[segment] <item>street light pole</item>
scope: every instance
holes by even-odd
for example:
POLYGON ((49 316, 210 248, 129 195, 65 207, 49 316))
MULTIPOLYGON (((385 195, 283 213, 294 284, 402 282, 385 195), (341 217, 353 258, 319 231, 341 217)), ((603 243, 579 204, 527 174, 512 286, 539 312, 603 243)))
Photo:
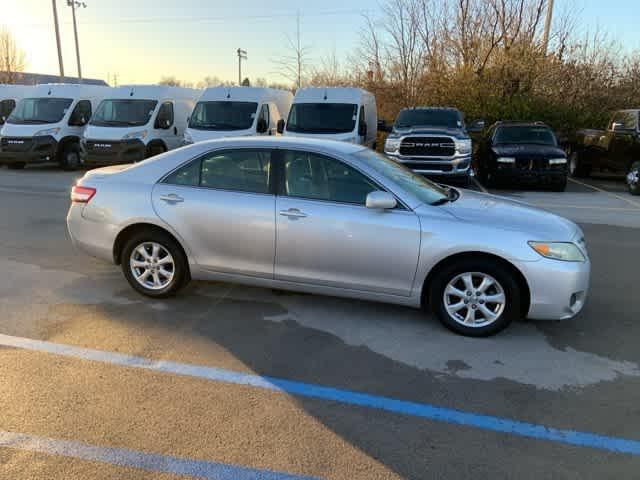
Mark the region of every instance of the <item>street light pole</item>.
POLYGON ((88 6, 83 2, 71 0, 67 0, 67 5, 72 8, 72 13, 74 32, 76 53, 78 74, 78 78, 82 84, 82 77, 80 57, 79 44, 77 27, 76 18, 76 7, 81 8, 79 7, 85 8, 88 6))
POLYGON ((56 0, 52 0, 53 13, 55 30, 56 39, 58 56, 59 64, 60 80, 62 83, 64 76, 64 70, 62 54, 61 47, 59 27, 56 3, 56 0))
POLYGON ((242 60, 247 60, 247 52, 244 50, 239 48, 237 49, 238 61, 238 86, 242 85, 242 72, 241 68, 242 60))
POLYGON ((543 37, 543 51, 545 56, 547 53, 549 41, 552 22, 553 11, 554 5, 554 0, 547 0, 546 16, 543 37))

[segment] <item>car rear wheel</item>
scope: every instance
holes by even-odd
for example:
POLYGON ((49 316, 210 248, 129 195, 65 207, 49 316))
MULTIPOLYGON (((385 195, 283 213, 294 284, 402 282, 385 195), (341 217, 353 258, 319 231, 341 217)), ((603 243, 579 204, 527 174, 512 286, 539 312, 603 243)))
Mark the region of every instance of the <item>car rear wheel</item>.
POLYGON ((629 190, 632 195, 640 195, 640 162, 636 162, 632 164, 632 165, 628 174, 626 178, 629 190))
POLYGON ((483 337, 496 334, 508 326, 511 322, 519 317, 521 298, 517 282, 512 273, 498 263, 484 259, 472 260, 468 259, 454 263, 438 272, 431 283, 430 296, 430 304, 434 312, 442 323, 451 330, 462 335, 474 337, 483 337))
POLYGON ((122 255, 122 269, 126 279, 135 290, 144 295, 155 298, 164 298, 174 295, 189 282, 188 262, 185 256, 178 244, 169 235, 159 232, 151 231, 136 234, 126 242, 122 255))

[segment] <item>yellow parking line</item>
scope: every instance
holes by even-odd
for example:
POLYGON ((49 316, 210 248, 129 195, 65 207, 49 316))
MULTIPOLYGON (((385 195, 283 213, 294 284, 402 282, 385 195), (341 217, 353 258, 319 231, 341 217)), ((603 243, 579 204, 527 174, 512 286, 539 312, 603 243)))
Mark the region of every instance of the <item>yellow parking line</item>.
POLYGON ((599 192, 604 193, 618 199, 628 203, 636 207, 640 208, 640 202, 635 201, 616 194, 586 183, 581 182, 570 177, 569 180, 577 184, 590 188, 599 192))

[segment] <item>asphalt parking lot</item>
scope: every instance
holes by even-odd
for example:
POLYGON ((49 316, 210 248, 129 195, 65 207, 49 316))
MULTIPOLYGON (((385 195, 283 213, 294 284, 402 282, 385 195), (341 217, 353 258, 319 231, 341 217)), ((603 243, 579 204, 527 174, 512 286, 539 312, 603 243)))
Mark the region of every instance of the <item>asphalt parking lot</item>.
POLYGON ((591 295, 582 314, 566 322, 518 322, 500 335, 485 340, 452 335, 431 316, 403 307, 213 283, 194 283, 175 299, 159 301, 140 297, 129 288, 117 267, 106 265, 74 251, 67 237, 65 221, 70 186, 81 173, 42 167, 16 171, 0 168, 0 373, 0 479, 172 479, 183 478, 242 479, 533 478, 638 478, 640 467, 640 302, 638 287, 640 224, 640 198, 628 195, 622 183, 606 178, 572 181, 566 193, 520 190, 491 192, 523 200, 571 218, 584 228, 593 264, 591 295))

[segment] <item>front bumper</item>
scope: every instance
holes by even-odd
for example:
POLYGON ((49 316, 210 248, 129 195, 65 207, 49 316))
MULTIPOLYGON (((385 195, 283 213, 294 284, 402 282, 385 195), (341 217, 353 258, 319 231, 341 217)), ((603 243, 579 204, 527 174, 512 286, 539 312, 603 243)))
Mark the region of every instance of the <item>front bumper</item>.
POLYGON ((0 164, 11 164, 22 163, 26 164, 47 162, 56 160, 58 149, 58 142, 53 136, 38 136, 36 137, 4 137, 0 138, 0 164))
POLYGON ((509 165, 498 165, 492 172, 493 177, 500 180, 510 180, 523 183, 548 184, 557 183, 563 181, 567 178, 567 171, 566 166, 549 166, 545 168, 521 168, 509 165))
POLYGON ((457 155, 453 157, 411 157, 386 153, 389 158, 409 168, 416 173, 432 177, 468 177, 470 174, 471 160, 471 155, 457 155))
POLYGON ((536 320, 563 320, 572 318, 580 312, 585 304, 589 289, 591 264, 588 259, 584 262, 566 262, 544 258, 534 262, 516 262, 516 265, 524 275, 529 287, 531 296, 530 307, 527 317, 536 320))
POLYGON ((99 166, 119 164, 128 164, 144 160, 146 155, 146 146, 140 139, 122 140, 113 141, 103 140, 83 139, 81 143, 81 157, 84 164, 99 166))

